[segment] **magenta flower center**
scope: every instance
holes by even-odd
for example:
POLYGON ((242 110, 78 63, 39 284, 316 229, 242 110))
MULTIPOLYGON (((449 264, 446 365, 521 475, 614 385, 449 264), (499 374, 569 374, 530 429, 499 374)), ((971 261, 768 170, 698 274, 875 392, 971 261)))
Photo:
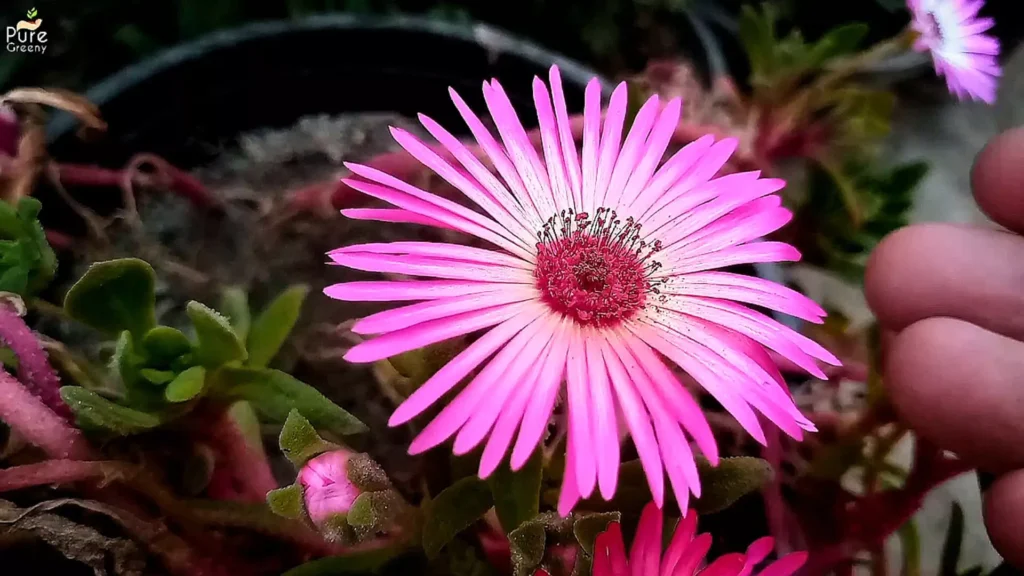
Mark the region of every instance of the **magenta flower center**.
POLYGON ((593 219, 586 213, 563 213, 548 220, 539 236, 537 263, 534 275, 543 299, 552 309, 585 325, 609 326, 617 324, 632 317, 645 306, 649 294, 657 292, 649 276, 661 266, 650 258, 661 247, 659 242, 649 245, 640 238, 640 226, 631 217, 622 222, 613 211, 599 207, 593 219))

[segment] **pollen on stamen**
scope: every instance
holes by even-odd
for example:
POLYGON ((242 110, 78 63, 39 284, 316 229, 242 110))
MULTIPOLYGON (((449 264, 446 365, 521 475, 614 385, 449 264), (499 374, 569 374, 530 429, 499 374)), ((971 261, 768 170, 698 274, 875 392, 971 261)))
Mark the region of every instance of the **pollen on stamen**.
POLYGON ((652 258, 661 248, 660 240, 649 244, 641 238, 640 225, 632 217, 622 221, 613 210, 598 208, 592 216, 587 213, 574 213, 571 209, 549 218, 539 233, 537 264, 534 275, 543 300, 554 310, 584 325, 613 325, 632 318, 647 305, 651 295, 658 294, 657 283, 651 277, 662 265, 652 258))

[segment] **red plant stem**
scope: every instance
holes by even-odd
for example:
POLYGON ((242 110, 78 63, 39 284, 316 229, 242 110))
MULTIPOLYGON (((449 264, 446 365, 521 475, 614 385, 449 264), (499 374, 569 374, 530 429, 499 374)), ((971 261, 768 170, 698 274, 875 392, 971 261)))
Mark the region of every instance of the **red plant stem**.
POLYGON ((260 503, 265 502, 267 493, 278 487, 262 447, 253 446, 241 431, 228 411, 223 411, 213 421, 204 438, 213 447, 217 454, 217 460, 209 488, 210 496, 215 498, 260 503))
POLYGON ((86 460, 92 457, 92 449, 79 430, 70 426, 66 421, 58 416, 37 397, 31 393, 17 380, 5 371, 0 370, 0 418, 22 437, 32 444, 42 449, 52 458, 86 460))
POLYGON ((70 422, 71 412, 59 395, 60 382, 57 375, 50 365, 46 354, 35 335, 20 316, 7 305, 0 303, 0 342, 6 344, 17 357, 19 362, 18 373, 19 379, 29 391, 40 399, 52 412, 70 422))
POLYGON ((0 492, 12 491, 34 486, 56 484, 66 484, 111 475, 104 467, 105 463, 101 461, 86 461, 62 459, 55 459, 37 463, 23 465, 0 469, 0 492))

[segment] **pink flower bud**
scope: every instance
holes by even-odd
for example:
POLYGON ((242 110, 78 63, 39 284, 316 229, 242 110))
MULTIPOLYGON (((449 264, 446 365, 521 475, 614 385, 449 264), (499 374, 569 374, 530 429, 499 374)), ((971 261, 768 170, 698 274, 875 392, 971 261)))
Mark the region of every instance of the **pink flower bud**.
POLYGON ((353 453, 343 448, 322 454, 308 461, 299 473, 298 480, 303 489, 307 513, 315 525, 320 525, 332 516, 348 513, 361 491, 350 479, 348 474, 349 460, 353 453))

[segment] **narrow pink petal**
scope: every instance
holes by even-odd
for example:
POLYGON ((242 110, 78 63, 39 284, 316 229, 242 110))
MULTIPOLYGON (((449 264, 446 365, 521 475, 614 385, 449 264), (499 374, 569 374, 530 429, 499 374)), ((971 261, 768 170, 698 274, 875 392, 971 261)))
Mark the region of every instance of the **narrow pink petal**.
POLYGON ((835 366, 841 365, 840 361, 832 354, 815 342, 769 317, 745 307, 728 301, 694 297, 674 297, 683 302, 694 314, 745 335, 780 354, 789 358, 819 378, 825 378, 818 367, 804 358, 809 356, 835 366))
POLYGON ((683 551, 672 572, 665 572, 662 576, 694 576, 697 572, 706 555, 709 551, 712 543, 712 538, 710 534, 704 533, 695 537, 692 542, 683 551))
POLYGON ((797 552, 789 554, 767 566, 759 572, 758 576, 790 576, 795 573, 806 563, 808 556, 807 552, 797 552))
POLYGON ((595 560, 593 576, 630 576, 630 569, 626 554, 624 541, 620 525, 616 523, 611 523, 605 532, 601 533, 595 540, 595 560), (601 566, 601 572, 597 571, 599 562, 601 566))
MULTIPOLYGON (((416 454, 432 448, 445 441, 458 431, 476 412, 500 379, 504 382, 503 374, 517 364, 516 360, 545 323, 543 317, 527 326, 512 338, 472 380, 420 433, 410 444, 409 453, 416 454)), ((509 379, 513 384, 516 379, 509 379)))
POLYGON ((347 361, 355 363, 367 363, 379 360, 498 324, 528 309, 527 303, 517 303, 464 313, 453 317, 427 322, 408 328, 383 335, 357 345, 351 349, 344 357, 347 361))
POLYGON ((445 223, 408 210, 400 209, 383 209, 361 208, 355 208, 341 210, 341 214, 351 219, 358 220, 369 220, 393 223, 407 223, 431 226, 439 228, 458 231, 458 228, 445 223))
MULTIPOLYGON (((568 516, 572 509, 579 500, 580 495, 576 478, 576 471, 577 467, 576 463, 577 453, 574 440, 571 434, 567 435, 566 456, 566 461, 563 480, 557 505, 557 509, 560 516, 564 517, 568 516)), ((623 551, 623 559, 625 554, 623 551)))
POLYGON ((490 476, 504 459, 516 430, 523 418, 528 404, 531 397, 540 384, 539 380, 543 366, 549 361, 551 354, 550 346, 543 356, 531 367, 527 376, 517 383, 507 404, 501 412, 487 442, 480 461, 478 472, 479 478, 486 478, 490 476))
MULTIPOLYGON (((532 331, 524 347, 513 359, 509 367, 496 374, 495 382, 487 389, 487 402, 474 411, 469 420, 459 432, 454 445, 454 454, 459 455, 466 454, 480 444, 496 423, 500 412, 507 411, 507 401, 512 392, 521 382, 533 368, 543 365, 550 350, 551 339, 559 323, 549 316, 530 326, 527 330, 532 331)), ((526 338, 526 330, 522 335, 526 338)))
POLYGON ((779 197, 773 195, 756 200, 718 219, 680 241, 672 250, 674 254, 678 254, 683 257, 708 253, 762 238, 786 225, 793 217, 793 213, 782 207, 768 207, 779 202, 779 197))
MULTIPOLYGON (((759 183, 760 171, 734 173, 690 187, 683 184, 677 184, 665 196, 661 205, 651 209, 644 218, 644 223, 648 230, 648 234, 659 232, 658 237, 665 242, 678 240, 679 234, 674 232, 671 238, 666 235, 683 223, 690 223, 695 215, 709 208, 722 207, 722 202, 754 187, 765 188, 759 183)), ((769 192, 764 190, 762 196, 769 192)))
POLYGON ((582 178, 579 155, 571 130, 567 107, 559 71, 557 66, 552 66, 549 73, 549 81, 554 101, 554 110, 558 126, 559 140, 569 182, 571 195, 574 209, 578 212, 582 207, 582 178))
POLYGON ((574 203, 565 172, 565 161, 563 160, 561 147, 558 138, 556 120, 547 89, 540 77, 535 77, 533 83, 533 95, 539 123, 546 167, 555 207, 558 212, 574 207, 574 203))
POLYGON ((629 559, 631 571, 631 576, 657 576, 660 572, 660 559, 661 555, 663 519, 661 510, 653 503, 649 503, 644 508, 641 515, 631 549, 629 559))
POLYGON ((700 576, 737 576, 742 570, 745 561, 743 555, 736 553, 721 556, 700 572, 700 576))
POLYGON ((526 270, 495 265, 463 262, 441 258, 411 255, 355 254, 332 252, 328 256, 336 264, 362 271, 392 273, 459 280, 472 280, 484 282, 494 282, 530 285, 534 283, 532 273, 526 270))
POLYGON ((682 560, 685 553, 694 547, 694 540, 697 524, 697 515, 695 511, 688 510, 678 524, 663 557, 660 576, 672 576, 682 560))
POLYGON ((395 411, 389 420, 389 426, 393 427, 407 422, 425 410, 453 388, 466 376, 523 329, 546 311, 541 305, 526 306, 518 315, 514 315, 476 340, 445 365, 407 398, 395 411))
POLYGON ((673 278, 661 291, 666 294, 699 296, 739 301, 775 310, 815 323, 821 323, 820 318, 826 316, 826 311, 815 302, 801 293, 771 281, 752 276, 724 272, 712 271, 695 273, 673 278))
MULTIPOLYGON (((416 195, 393 187, 347 177, 343 182, 352 188, 370 196, 386 201, 398 207, 414 212, 431 219, 439 221, 457 230, 480 238, 527 259, 531 257, 530 252, 502 237, 493 230, 497 224, 481 215, 470 211, 471 216, 464 216, 465 208, 420 190, 416 195)), ((348 168, 362 176, 372 175, 386 177, 406 188, 413 188, 374 169, 346 163, 348 168)))
POLYGON ((764 561, 774 548, 774 538, 767 536, 754 541, 747 549, 745 553, 745 562, 744 567, 739 576, 749 576, 757 565, 764 561))
POLYGON ((650 182, 655 170, 661 162, 670 141, 678 124, 681 111, 681 99, 675 98, 670 101, 661 112, 644 146, 643 155, 623 189, 621 200, 617 203, 625 208, 627 215, 638 216, 633 207, 638 195, 650 182))
POLYGON ((522 205, 525 212, 529 215, 534 226, 539 227, 549 216, 540 214, 529 198, 524 184, 515 167, 487 128, 483 124, 454 89, 450 88, 449 92, 453 101, 470 130, 480 146, 494 165, 513 195, 522 205))
POLYGON ((455 297, 488 292, 508 287, 504 284, 454 280, 412 280, 408 281, 359 281, 334 284, 324 288, 324 294, 332 298, 345 301, 370 302, 382 302, 420 300, 430 300, 455 297))
POLYGON ((519 224, 520 230, 529 234, 530 230, 526 223, 533 227, 540 226, 541 222, 535 218, 531 219, 532 212, 525 211, 522 205, 509 190, 463 143, 430 117, 420 113, 418 118, 426 130, 459 161, 466 170, 489 192, 491 197, 519 224))
POLYGON ((723 183, 727 179, 736 177, 736 182, 743 182, 742 174, 732 174, 719 179, 724 190, 719 197, 690 212, 685 216, 665 227, 659 234, 659 238, 663 239, 666 249, 670 249, 674 244, 684 242, 691 235, 749 202, 775 192, 785 183, 779 179, 759 179, 752 183, 745 183, 741 186, 723 183))
POLYGON ((534 267, 532 263, 511 255, 501 252, 464 245, 439 242, 430 242, 400 241, 399 242, 359 244, 342 247, 331 251, 330 253, 367 254, 416 255, 462 261, 487 265, 499 265, 532 271, 534 267))
POLYGON ((736 246, 678 261, 654 278, 725 268, 745 264, 769 262, 800 261, 801 255, 799 251, 791 245, 782 242, 765 241, 736 246))
POLYGON ((594 420, 593 424, 595 441, 598 448, 597 467, 598 481, 601 494, 606 500, 610 500, 614 495, 617 483, 620 464, 620 442, 615 401, 612 395, 607 370, 601 357, 599 344, 593 339, 589 339, 586 346, 588 373, 594 420))
POLYGON ((718 462, 718 450, 715 438, 701 408, 675 376, 647 344, 642 339, 622 332, 621 337, 639 363, 648 374, 658 391, 663 403, 693 438, 707 459, 715 466, 718 462))
POLYGON ((450 317, 467 312, 523 301, 537 299, 538 294, 535 289, 524 286, 482 293, 417 303, 376 313, 357 321, 350 329, 357 334, 381 334, 403 329, 425 322, 450 317))
POLYGON ((660 107, 660 99, 656 93, 650 97, 641 107, 635 117, 616 160, 610 181, 602 205, 617 208, 621 205, 622 192, 638 164, 645 150, 644 145, 658 115, 660 107))
POLYGON ((589 210, 591 211, 602 206, 618 155, 627 105, 627 89, 626 82, 621 82, 613 92, 604 119, 604 129, 601 139, 596 181, 593 200, 594 204, 589 210))
POLYGON ((567 364, 568 413, 569 426, 567 435, 573 439, 576 451, 575 466, 575 478, 581 496, 588 497, 593 491, 596 481, 596 469, 595 452, 599 450, 593 435, 593 426, 591 422, 590 395, 587 379, 589 359, 586 354, 586 346, 583 337, 570 337, 567 364))
POLYGON ((396 141, 411 155, 459 190, 491 216, 504 229, 496 231, 507 239, 520 244, 527 248, 531 246, 529 234, 484 185, 476 181, 471 180, 454 168, 412 134, 402 129, 392 127, 391 132, 396 141))
POLYGON ((504 144, 505 148, 523 183, 526 192, 541 216, 555 214, 555 208, 548 179, 536 151, 504 90, 496 80, 492 80, 490 84, 485 83, 483 90, 485 101, 504 144))
POLYGON ((653 430, 649 416, 643 406, 640 397, 627 372, 615 354, 609 350, 606 342, 602 342, 601 350, 618 403, 622 410, 638 453, 649 484, 654 502, 661 508, 664 501, 664 473, 658 443, 653 430))
POLYGON ((600 132, 602 112, 601 107, 601 89, 600 82, 595 78, 588 83, 585 93, 584 126, 582 149, 582 173, 583 185, 579 204, 584 212, 593 212, 595 208, 598 165, 599 161, 600 132))
POLYGON ((652 205, 660 201, 665 194, 693 167, 714 143, 714 136, 706 135, 685 146, 670 157, 655 173, 648 184, 638 193, 627 214, 638 218, 644 215, 652 205))
POLYGON ((689 169, 672 184, 670 190, 656 201, 651 204, 644 217, 656 213, 677 197, 706 184, 718 173, 732 155, 738 145, 738 140, 731 138, 726 138, 714 143, 692 164, 689 169))
POLYGON ((644 323, 637 326, 636 333, 644 342, 677 364, 707 390, 740 424, 746 431, 760 443, 765 444, 765 437, 756 415, 748 405, 746 401, 734 392, 729 381, 709 368, 697 358, 697 351, 690 345, 692 341, 685 339, 660 325, 644 323))
POLYGON ((553 337, 552 350, 545 362, 539 377, 534 392, 529 399, 510 461, 512 470, 520 470, 541 442, 550 422, 551 416, 565 373, 570 341, 569 330, 572 323, 563 319, 560 323, 553 337))
POLYGON ((687 508, 691 488, 695 496, 700 496, 700 481, 694 458, 688 442, 676 421, 670 417, 652 381, 636 359, 619 340, 610 340, 609 344, 632 378, 643 403, 650 414, 653 422, 658 444, 667 474, 678 505, 683 509, 687 508))

